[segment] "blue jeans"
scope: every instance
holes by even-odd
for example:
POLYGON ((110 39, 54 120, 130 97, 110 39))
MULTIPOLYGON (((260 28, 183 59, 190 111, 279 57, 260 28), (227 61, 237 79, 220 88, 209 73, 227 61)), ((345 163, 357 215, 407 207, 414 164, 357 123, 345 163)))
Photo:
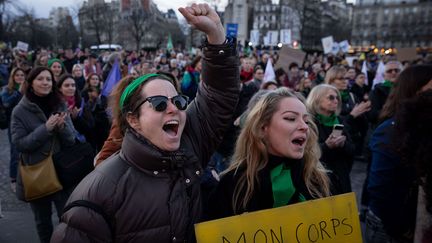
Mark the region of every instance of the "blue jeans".
POLYGON ((366 243, 406 243, 410 241, 405 241, 396 239, 386 233, 384 226, 380 218, 374 214, 370 209, 366 214, 365 222, 366 226, 365 239, 366 237, 366 243))
POLYGON ((10 166, 9 171, 10 179, 16 179, 17 175, 17 171, 19 158, 19 153, 16 147, 12 142, 11 135, 11 129, 9 125, 8 132, 8 137, 10 145, 10 166))
POLYGON ((34 200, 29 203, 33 212, 36 226, 38 235, 41 243, 49 243, 53 232, 52 211, 52 203, 54 203, 59 221, 62 214, 63 209, 67 200, 69 196, 73 189, 63 190, 52 195, 39 199, 34 200))

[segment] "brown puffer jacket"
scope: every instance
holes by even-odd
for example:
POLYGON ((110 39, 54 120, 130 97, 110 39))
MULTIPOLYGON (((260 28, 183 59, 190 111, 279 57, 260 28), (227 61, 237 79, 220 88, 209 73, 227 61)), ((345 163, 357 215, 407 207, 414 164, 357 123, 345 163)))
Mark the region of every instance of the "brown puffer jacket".
POLYGON ((214 150, 221 140, 225 130, 229 127, 239 94, 239 67, 235 44, 227 44, 220 46, 204 46, 203 71, 203 81, 200 85, 196 99, 188 106, 186 123, 179 151, 169 153, 161 151, 149 143, 134 131, 128 130, 125 135, 120 152, 112 156, 101 164, 79 184, 69 199, 68 204, 77 200, 84 200, 97 204, 106 215, 106 220, 101 214, 90 208, 77 206, 70 209, 64 214, 52 237, 51 242, 194 242, 194 224, 200 221, 201 209, 200 186, 200 178, 202 171, 214 150))

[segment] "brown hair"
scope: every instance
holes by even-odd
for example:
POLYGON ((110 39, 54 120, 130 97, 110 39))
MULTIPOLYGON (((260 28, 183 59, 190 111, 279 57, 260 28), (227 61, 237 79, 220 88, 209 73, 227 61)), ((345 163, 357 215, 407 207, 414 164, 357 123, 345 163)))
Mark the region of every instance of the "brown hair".
POLYGON ((421 89, 425 85, 432 80, 432 65, 428 64, 426 65, 417 65, 411 66, 402 71, 396 81, 392 90, 383 107, 379 116, 379 120, 382 121, 391 118, 397 111, 404 100, 412 97, 416 95, 421 89))

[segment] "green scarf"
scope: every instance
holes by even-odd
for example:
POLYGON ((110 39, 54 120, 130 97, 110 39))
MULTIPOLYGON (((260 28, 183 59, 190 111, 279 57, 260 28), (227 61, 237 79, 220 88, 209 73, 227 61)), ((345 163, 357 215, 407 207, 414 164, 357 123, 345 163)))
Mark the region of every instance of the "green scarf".
POLYGON ((317 114, 316 117, 317 121, 321 124, 328 127, 332 127, 336 124, 340 124, 340 123, 336 115, 334 114, 330 115, 332 116, 327 116, 319 114, 317 114))
POLYGON ((385 80, 383 84, 384 88, 385 87, 393 88, 394 84, 394 83, 388 80, 385 80))
MULTIPOLYGON (((288 204, 295 193, 296 189, 293 183, 291 176, 291 170, 283 163, 282 163, 271 170, 270 174, 271 178, 273 195, 274 201, 273 208, 284 206, 288 204)), ((303 195, 299 194, 299 202, 307 201, 306 200, 303 195)))
POLYGON ((349 91, 347 90, 343 90, 341 91, 340 92, 341 98, 343 102, 344 102, 348 101, 349 97, 349 91))

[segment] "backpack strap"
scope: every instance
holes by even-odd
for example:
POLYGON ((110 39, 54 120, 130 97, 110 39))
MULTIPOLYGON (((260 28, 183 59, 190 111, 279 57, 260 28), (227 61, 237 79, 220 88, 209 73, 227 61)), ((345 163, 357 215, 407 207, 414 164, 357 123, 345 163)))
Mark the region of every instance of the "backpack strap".
POLYGON ((69 210, 74 207, 85 207, 90 209, 102 216, 108 225, 111 233, 112 238, 114 235, 114 229, 111 223, 110 217, 105 212, 102 208, 102 207, 92 202, 85 200, 77 200, 75 201, 74 201, 65 206, 63 210, 63 214, 64 214, 69 210))

